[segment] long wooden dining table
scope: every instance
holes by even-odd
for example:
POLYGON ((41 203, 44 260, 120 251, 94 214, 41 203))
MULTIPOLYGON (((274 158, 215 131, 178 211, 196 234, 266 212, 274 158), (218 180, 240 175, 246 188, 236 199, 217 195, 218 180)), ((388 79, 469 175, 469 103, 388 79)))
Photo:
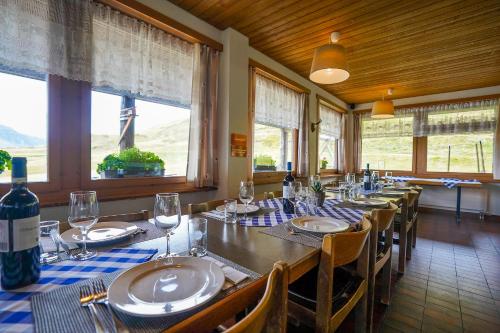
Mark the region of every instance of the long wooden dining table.
MULTIPOLYGON (((297 243, 275 237, 259 232, 263 228, 249 227, 244 227, 237 224, 225 224, 224 222, 202 216, 208 219, 208 250, 213 253, 262 275, 260 279, 256 280, 226 297, 219 302, 205 308, 189 318, 169 328, 164 332, 199 332, 210 331, 224 321, 233 317, 245 309, 248 305, 257 300, 265 287, 267 279, 267 275, 272 269, 274 263, 280 260, 287 262, 290 267, 289 283, 296 280, 319 263, 320 250, 297 243)), ((180 253, 188 250, 188 239, 187 224, 188 216, 183 216, 180 226, 175 230, 174 235, 171 239, 171 251, 180 253)), ((127 247, 146 249, 158 249, 160 254, 166 251, 166 241, 163 237, 151 240, 133 244, 127 247)))

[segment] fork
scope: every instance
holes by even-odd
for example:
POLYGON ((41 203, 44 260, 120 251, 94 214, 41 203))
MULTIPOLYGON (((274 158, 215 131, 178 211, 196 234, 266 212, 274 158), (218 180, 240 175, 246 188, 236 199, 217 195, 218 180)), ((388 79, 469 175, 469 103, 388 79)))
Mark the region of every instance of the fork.
POLYGON ((94 300, 94 296, 89 286, 85 285, 80 287, 80 302, 81 306, 89 308, 91 313, 92 319, 95 329, 96 333, 105 333, 106 331, 98 316, 97 311, 95 307, 94 300))
POLYGON ((100 279, 93 282, 94 295, 94 299, 96 303, 105 305, 113 320, 113 328, 115 332, 120 333, 128 333, 129 331, 127 327, 115 316, 110 306, 108 301, 107 290, 104 284, 103 280, 100 279))

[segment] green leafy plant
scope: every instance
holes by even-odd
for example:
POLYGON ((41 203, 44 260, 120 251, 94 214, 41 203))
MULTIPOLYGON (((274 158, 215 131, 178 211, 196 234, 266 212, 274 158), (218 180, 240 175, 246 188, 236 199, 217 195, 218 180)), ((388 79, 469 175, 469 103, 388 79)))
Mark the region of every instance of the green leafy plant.
POLYGON ((327 158, 323 158, 321 161, 321 165, 320 168, 322 169, 326 169, 328 165, 328 160, 325 159, 327 158))
POLYGON ((10 170, 11 168, 11 158, 10 154, 6 151, 2 150, 0 150, 0 174, 4 172, 6 168, 10 170))
POLYGON ((142 151, 135 147, 133 147, 123 151, 118 154, 112 154, 108 155, 104 158, 102 163, 98 164, 97 171, 99 173, 106 171, 124 170, 128 171, 135 170, 140 170, 148 172, 150 171, 163 170, 165 163, 159 156, 151 152, 142 151))
POLYGON ((259 155, 254 158, 254 163, 255 165, 264 166, 276 166, 276 162, 277 161, 273 160, 272 156, 268 155, 259 155))
POLYGON ((320 181, 315 181, 310 187, 313 192, 315 192, 320 193, 318 192, 323 192, 323 186, 320 181))
POLYGON ((97 172, 100 173, 106 171, 114 171, 125 168, 124 167, 124 163, 119 157, 117 154, 108 154, 103 160, 103 162, 98 164, 97 168, 97 172))

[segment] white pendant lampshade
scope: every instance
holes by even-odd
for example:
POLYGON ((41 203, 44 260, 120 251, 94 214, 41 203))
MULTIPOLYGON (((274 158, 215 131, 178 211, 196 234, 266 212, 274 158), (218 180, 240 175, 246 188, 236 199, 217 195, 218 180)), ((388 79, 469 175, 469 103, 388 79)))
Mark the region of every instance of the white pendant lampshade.
MULTIPOLYGON (((386 118, 393 118, 394 116, 394 106, 392 101, 390 100, 386 100, 382 99, 381 101, 377 101, 373 103, 371 115, 371 118, 383 119, 386 118)), ((388 89, 388 95, 392 95, 392 89, 388 89)))
POLYGON ((312 81, 321 84, 332 84, 341 82, 346 80, 349 76, 346 58, 346 52, 344 47, 336 43, 340 35, 338 32, 333 32, 331 36, 332 44, 327 44, 315 49, 309 78, 312 81))

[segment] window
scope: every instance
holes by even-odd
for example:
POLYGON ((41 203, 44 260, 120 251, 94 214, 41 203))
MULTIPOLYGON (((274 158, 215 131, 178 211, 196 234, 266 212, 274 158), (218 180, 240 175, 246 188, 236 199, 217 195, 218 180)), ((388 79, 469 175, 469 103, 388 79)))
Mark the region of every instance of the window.
POLYGON ((254 157, 253 162, 254 172, 271 171, 285 171, 287 162, 292 160, 292 149, 293 151, 292 130, 259 124, 255 124, 254 133, 254 157))
POLYGON ((125 97, 104 92, 92 91, 91 140, 91 164, 92 178, 110 178, 154 176, 186 176, 189 137, 190 113, 189 109, 144 100, 139 98, 125 97), (159 158, 151 162, 148 158, 155 155, 159 158), (111 154, 119 159, 104 159, 111 154))
POLYGON ((362 145, 362 153, 361 164, 363 168, 369 163, 371 169, 391 170, 412 171, 413 159, 413 139, 412 135, 413 123, 413 116, 403 116, 390 119, 378 120, 370 119, 369 115, 363 116, 361 125, 362 145))
POLYGON ((259 69, 254 68, 255 72, 252 74, 256 85, 250 88, 255 90, 255 98, 253 102, 254 114, 253 125, 253 144, 252 169, 254 173, 265 172, 286 171, 287 162, 292 162, 294 170, 297 159, 297 141, 300 115, 303 114, 304 106, 304 94, 300 93, 286 85, 279 79, 266 73, 259 69))
POLYGON ((493 158, 493 141, 494 143, 493 133, 480 133, 463 134, 443 135, 429 136, 427 139, 427 171, 432 172, 451 172, 474 173, 492 173, 493 158))
POLYGON ((318 99, 319 118, 321 122, 319 126, 318 147, 318 158, 320 170, 338 171, 339 153, 339 141, 342 135, 342 121, 343 117, 342 113, 337 111, 329 105, 326 105, 322 100, 318 99))
MULTIPOLYGON (((29 182, 48 182, 48 116, 47 83, 43 76, 23 76, 0 72, 0 99, 2 103, 0 110, 0 149, 8 152, 11 157, 18 156, 27 158, 27 169, 29 182)), ((11 174, 8 169, 0 175, 0 183, 7 183, 11 181, 11 174)))

